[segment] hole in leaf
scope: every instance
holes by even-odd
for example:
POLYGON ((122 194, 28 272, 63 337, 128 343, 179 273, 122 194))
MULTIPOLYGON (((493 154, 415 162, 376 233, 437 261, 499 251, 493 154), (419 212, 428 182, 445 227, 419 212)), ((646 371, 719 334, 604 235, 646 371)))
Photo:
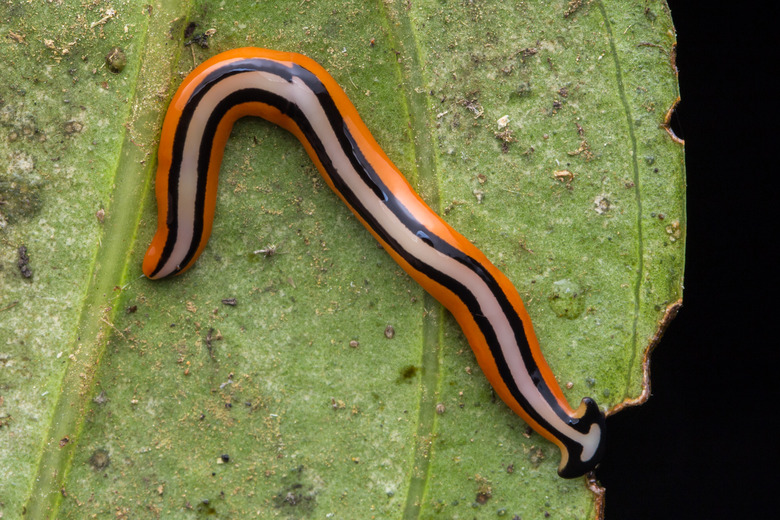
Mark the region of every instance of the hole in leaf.
POLYGON ((684 136, 683 121, 684 117, 681 111, 683 106, 679 97, 678 97, 669 109, 666 114, 663 126, 667 131, 675 142, 682 144, 684 144, 684 136))

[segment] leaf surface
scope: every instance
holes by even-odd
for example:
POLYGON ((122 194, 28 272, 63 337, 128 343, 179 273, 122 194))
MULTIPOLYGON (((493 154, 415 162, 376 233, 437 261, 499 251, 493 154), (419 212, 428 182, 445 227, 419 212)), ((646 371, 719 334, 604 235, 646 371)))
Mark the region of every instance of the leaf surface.
POLYGON ((678 95, 673 59, 674 32, 666 3, 459 2, 167 1, 8 3, 0 5, 0 60, 4 65, 0 94, 0 449, 0 513, 6 518, 323 518, 545 518, 593 518, 600 503, 582 480, 557 478, 558 449, 533 432, 493 395, 454 319, 401 271, 326 186, 296 139, 264 121, 245 119, 235 126, 222 167, 216 220, 210 244, 193 269, 171 281, 153 282, 141 277, 140 260, 157 224, 153 188, 156 146, 166 105, 182 78, 199 63, 222 50, 251 45, 305 53, 320 62, 342 85, 378 141, 429 204, 486 253, 514 281, 524 298, 546 356, 572 404, 589 395, 611 410, 644 395, 646 354, 667 314, 681 299, 685 225, 683 148, 665 128, 678 95), (105 59, 116 47, 127 60, 123 70, 111 73, 105 59), (23 244, 32 278, 24 278, 18 265, 23 244), (253 254, 274 245, 276 255, 253 254))

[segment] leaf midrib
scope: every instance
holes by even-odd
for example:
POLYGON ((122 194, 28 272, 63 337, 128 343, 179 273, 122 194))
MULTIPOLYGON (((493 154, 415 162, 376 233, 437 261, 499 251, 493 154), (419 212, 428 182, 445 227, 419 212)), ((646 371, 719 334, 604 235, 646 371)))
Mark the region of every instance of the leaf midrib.
MULTIPOLYGON (((139 47, 142 53, 124 113, 115 115, 131 123, 125 126, 124 138, 113 168, 114 189, 111 202, 104 207, 106 216, 98 249, 93 257, 89 286, 83 298, 75 342, 68 350, 71 354, 60 384, 61 389, 44 437, 37 469, 34 475, 24 513, 27 519, 57 518, 87 412, 91 402, 101 361, 112 332, 121 290, 126 282, 145 198, 149 192, 154 161, 148 161, 142 171, 139 167, 147 158, 147 150, 133 141, 131 127, 158 127, 163 114, 157 104, 144 104, 136 96, 146 94, 145 84, 161 74, 173 80, 172 68, 178 61, 181 45, 166 63, 156 58, 155 49, 165 46, 169 39, 169 24, 189 10, 189 3, 184 0, 165 0, 145 19, 147 23, 138 30, 143 39, 139 47), (139 170, 144 172, 144 180, 139 183, 139 170), (145 107, 134 113, 133 107, 145 107)), ((180 24, 182 32, 186 24, 180 24)))
MULTIPOLYGON (((405 172, 408 178, 424 196, 428 205, 440 212, 440 169, 435 152, 437 148, 433 122, 428 108, 426 95, 418 92, 419 87, 427 84, 421 64, 423 58, 417 35, 407 11, 398 12, 399 23, 394 23, 383 3, 378 1, 379 10, 383 13, 392 46, 403 50, 397 69, 409 123, 410 140, 412 144, 415 158, 413 171, 405 172)), ((441 349, 442 327, 445 310, 433 297, 426 293, 424 297, 425 315, 422 322, 421 367, 420 392, 418 406, 417 426, 403 516, 405 520, 419 519, 428 487, 436 426, 435 405, 441 382, 441 349)))

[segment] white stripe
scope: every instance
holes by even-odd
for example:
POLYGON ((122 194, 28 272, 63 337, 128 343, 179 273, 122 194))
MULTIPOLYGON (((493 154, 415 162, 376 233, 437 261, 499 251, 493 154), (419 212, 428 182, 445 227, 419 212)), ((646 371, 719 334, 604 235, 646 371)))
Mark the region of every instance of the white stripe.
POLYGON ((197 180, 197 161, 206 123, 219 102, 227 96, 240 89, 255 88, 265 90, 287 99, 298 106, 321 141, 335 169, 363 206, 379 224, 405 251, 444 274, 460 282, 474 294, 483 315, 488 318, 497 336, 502 352, 517 386, 534 410, 555 429, 583 446, 582 461, 588 461, 597 450, 600 434, 598 426, 594 424, 587 434, 580 433, 564 422, 539 392, 523 362, 514 332, 501 306, 486 283, 475 273, 459 262, 437 251, 418 237, 398 219, 389 208, 379 201, 371 188, 365 184, 343 151, 325 112, 316 96, 299 77, 293 77, 292 83, 272 73, 253 71, 234 75, 223 79, 204 96, 198 104, 187 133, 179 184, 178 231, 176 243, 170 258, 160 272, 160 277, 169 274, 184 260, 192 240, 197 180))
POLYGON ((299 106, 323 144, 328 155, 339 174, 367 211, 372 214, 381 227, 405 250, 423 262, 466 286, 475 296, 482 313, 491 322, 506 360, 516 384, 529 403, 552 427, 581 444, 593 444, 593 452, 598 442, 598 436, 584 435, 572 428, 562 420, 539 392, 524 364, 515 336, 515 332, 490 288, 477 274, 456 260, 441 253, 418 237, 413 231, 406 227, 388 207, 378 200, 373 190, 365 184, 344 152, 317 97, 305 85, 299 78, 293 78, 295 89, 290 96, 286 89, 290 85, 281 85, 281 89, 277 90, 263 86, 277 94, 288 98, 299 106), (588 436, 592 442, 588 443, 588 436))

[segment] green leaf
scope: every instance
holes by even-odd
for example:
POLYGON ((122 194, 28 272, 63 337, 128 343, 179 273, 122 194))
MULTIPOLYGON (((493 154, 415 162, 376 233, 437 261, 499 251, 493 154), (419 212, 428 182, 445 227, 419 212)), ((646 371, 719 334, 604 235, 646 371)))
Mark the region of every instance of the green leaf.
POLYGON ((589 395, 613 411, 646 395, 645 357, 681 296, 685 229, 683 148, 665 128, 678 95, 674 62, 674 32, 666 3, 579 2, 313 1, 63 2, 3 2, 0 11, 0 309, 0 512, 2 518, 495 518, 594 518, 602 502, 581 479, 566 481, 556 476, 559 453, 496 399, 453 318, 400 270, 325 185, 295 138, 260 120, 238 122, 225 154, 215 226, 210 244, 193 269, 171 281, 153 282, 141 277, 140 262, 157 220, 152 188, 156 146, 167 102, 185 74, 208 57, 231 48, 251 45, 301 52, 319 61, 345 89, 379 142, 433 208, 480 247, 515 282, 524 298, 546 356, 572 404, 589 395), (273 245, 274 255, 252 254, 273 245))

